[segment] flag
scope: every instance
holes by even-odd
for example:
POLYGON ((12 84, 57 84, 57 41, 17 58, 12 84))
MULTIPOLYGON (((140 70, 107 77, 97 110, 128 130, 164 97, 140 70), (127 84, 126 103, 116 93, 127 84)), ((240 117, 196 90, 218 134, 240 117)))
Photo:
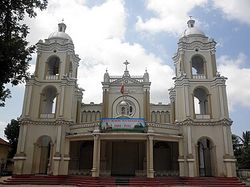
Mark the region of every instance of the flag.
POLYGON ((121 94, 124 94, 124 83, 122 83, 120 90, 121 94))

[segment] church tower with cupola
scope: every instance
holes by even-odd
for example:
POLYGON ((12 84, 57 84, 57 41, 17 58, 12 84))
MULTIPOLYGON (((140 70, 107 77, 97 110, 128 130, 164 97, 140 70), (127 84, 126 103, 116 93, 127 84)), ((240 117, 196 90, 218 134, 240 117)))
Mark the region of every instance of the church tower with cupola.
POLYGON ((225 82, 226 78, 222 76, 218 73, 216 65, 215 50, 216 41, 208 37, 200 30, 195 25, 195 20, 191 19, 187 22, 188 26, 179 40, 177 52, 173 58, 175 66, 176 77, 174 78, 175 84, 174 88, 170 89, 171 107, 173 105, 175 116, 171 121, 180 126, 180 130, 183 135, 183 139, 179 143, 179 163, 181 176, 226 176, 230 177, 235 176, 235 160, 233 154, 230 127, 232 123, 229 117, 228 107, 225 82))
POLYGON ((77 84, 77 75, 78 63, 80 59, 77 54, 75 54, 73 41, 69 35, 65 32, 67 26, 63 22, 58 24, 58 31, 54 32, 44 41, 40 40, 37 44, 37 57, 35 71, 31 78, 27 81, 24 99, 18 147, 16 156, 14 157, 15 163, 15 173, 18 174, 38 173, 45 174, 51 173, 61 175, 67 170, 69 158, 69 144, 65 138, 67 132, 70 125, 74 123, 79 123, 80 119, 80 109, 82 97, 82 91, 77 84))

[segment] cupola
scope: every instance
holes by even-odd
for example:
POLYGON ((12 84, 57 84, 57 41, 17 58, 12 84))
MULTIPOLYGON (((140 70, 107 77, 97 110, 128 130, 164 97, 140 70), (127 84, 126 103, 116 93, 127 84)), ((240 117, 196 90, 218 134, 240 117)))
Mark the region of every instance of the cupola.
POLYGON ((66 33, 65 32, 67 27, 65 23, 62 22, 58 24, 58 31, 54 32, 49 35, 48 39, 58 39, 67 40, 72 43, 73 43, 72 38, 66 33))

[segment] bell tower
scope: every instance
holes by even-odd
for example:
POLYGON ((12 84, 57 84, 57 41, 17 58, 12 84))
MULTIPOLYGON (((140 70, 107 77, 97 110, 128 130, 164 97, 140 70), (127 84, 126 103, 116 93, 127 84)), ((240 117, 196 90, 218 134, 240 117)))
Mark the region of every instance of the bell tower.
POLYGON ((175 121, 182 121, 186 119, 217 119, 215 120, 224 119, 229 119, 225 82, 226 78, 220 75, 217 71, 215 53, 216 49, 215 48, 216 43, 213 39, 209 38, 201 31, 195 27, 195 20, 191 19, 188 22, 188 28, 184 32, 183 36, 179 40, 177 52, 173 58, 175 65, 176 72, 175 83, 175 88, 177 100, 176 101, 176 111, 178 111, 175 121))
POLYGON ((70 36, 65 33, 66 27, 65 23, 58 23, 58 31, 51 34, 44 42, 41 39, 37 44, 37 60, 34 74, 28 82, 26 88, 24 105, 22 117, 34 120, 40 120, 44 119, 49 120, 63 119, 69 121, 77 121, 77 102, 81 100, 81 90, 77 86, 76 82, 78 63, 80 59, 74 52, 74 45, 70 36))
POLYGON ((235 160, 233 154, 230 127, 232 123, 229 116, 225 82, 226 78, 220 75, 217 71, 215 53, 216 42, 212 39, 207 37, 204 33, 195 26, 195 21, 191 17, 187 24, 188 26, 179 40, 177 52, 173 58, 175 66, 176 77, 174 78, 175 84, 174 88, 170 89, 171 106, 174 108, 174 116, 171 121, 180 126, 183 136, 183 140, 181 140, 179 146, 185 149, 180 149, 179 156, 180 175, 193 177, 194 176, 218 176, 222 175, 230 177, 235 175, 235 160), (219 148, 214 145, 224 145, 219 148), (226 170, 221 169, 226 167, 226 170))
POLYGON ((66 32, 66 26, 63 22, 58 24, 58 31, 54 32, 44 41, 40 40, 37 44, 37 56, 35 72, 27 82, 25 92, 24 100, 17 153, 15 157, 15 174, 38 173, 60 175, 66 174, 69 160, 69 143, 65 136, 69 129, 69 125, 80 122, 80 109, 83 90, 78 87, 77 82, 77 75, 78 63, 80 59, 74 50, 74 45, 70 36, 66 32), (33 147, 27 146, 35 144, 33 147))

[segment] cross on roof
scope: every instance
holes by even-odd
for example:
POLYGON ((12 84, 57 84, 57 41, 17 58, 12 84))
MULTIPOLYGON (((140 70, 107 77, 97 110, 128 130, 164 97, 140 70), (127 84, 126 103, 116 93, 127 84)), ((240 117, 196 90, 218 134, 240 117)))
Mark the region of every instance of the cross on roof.
POLYGON ((125 64, 126 66, 126 72, 127 70, 127 65, 130 64, 127 60, 122 64, 125 64))

